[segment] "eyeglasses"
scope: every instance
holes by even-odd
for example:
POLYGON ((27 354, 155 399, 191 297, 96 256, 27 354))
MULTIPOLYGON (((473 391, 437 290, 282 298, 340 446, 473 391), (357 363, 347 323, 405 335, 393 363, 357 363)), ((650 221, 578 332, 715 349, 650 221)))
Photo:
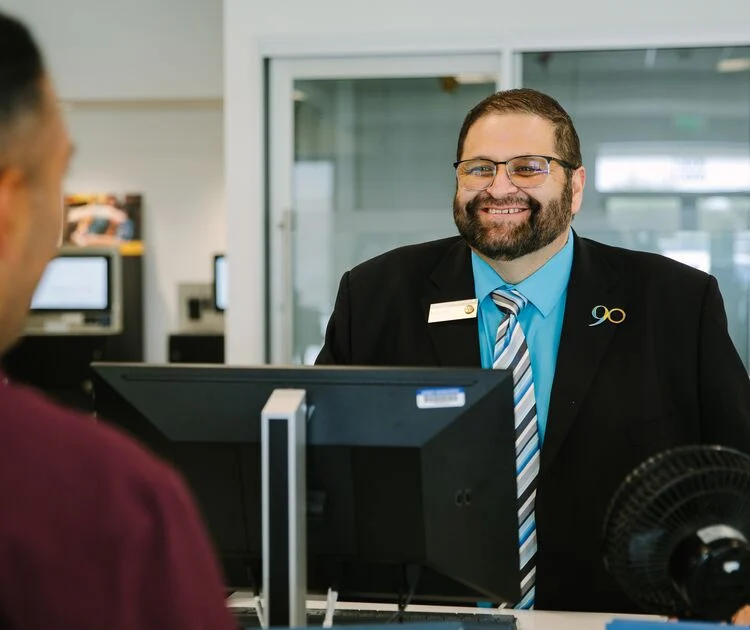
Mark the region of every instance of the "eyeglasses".
POLYGON ((512 158, 506 161, 496 162, 486 159, 472 159, 455 162, 453 165, 456 170, 457 180, 461 188, 471 191, 480 191, 489 188, 495 180, 498 165, 505 165, 508 178, 514 186, 525 189, 538 187, 544 184, 550 173, 550 163, 555 161, 567 169, 576 170, 576 166, 566 161, 550 156, 526 155, 512 158))

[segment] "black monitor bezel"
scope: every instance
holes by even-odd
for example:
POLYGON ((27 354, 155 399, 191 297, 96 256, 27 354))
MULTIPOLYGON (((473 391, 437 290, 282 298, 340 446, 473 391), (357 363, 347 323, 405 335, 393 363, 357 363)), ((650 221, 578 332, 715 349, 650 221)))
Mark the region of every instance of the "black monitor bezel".
MULTIPOLYGON (((196 384, 207 379, 215 385, 217 381, 230 383, 235 387, 239 385, 242 392, 259 378, 275 383, 277 387, 300 387, 300 377, 312 388, 316 382, 329 387, 332 378, 336 383, 350 381, 357 385, 393 384, 399 387, 443 385, 449 383, 453 386, 467 384, 474 385, 477 378, 489 388, 482 396, 475 390, 477 404, 481 403, 487 395, 491 396, 503 388, 504 413, 509 420, 504 425, 511 451, 515 440, 512 416, 512 378, 508 372, 467 368, 384 368, 340 366, 261 366, 247 367, 208 365, 161 365, 92 363, 97 414, 107 410, 101 404, 101 391, 110 388, 117 389, 111 384, 119 379, 124 390, 139 380, 147 380, 151 386, 150 398, 152 402, 157 400, 155 394, 161 383, 176 379, 190 386, 185 389, 191 396, 200 389, 196 384)), ((205 395, 200 402, 204 409, 188 408, 185 400, 159 391, 158 404, 168 401, 181 406, 186 412, 178 416, 188 424, 192 423, 193 428, 184 429, 168 420, 159 430, 142 416, 145 432, 140 435, 149 445, 148 432, 161 439, 176 428, 182 435, 181 440, 203 444, 207 440, 202 419, 205 413, 205 395)), ((210 434, 217 436, 217 443, 233 442, 249 445, 248 436, 260 436, 260 430, 247 429, 248 421, 243 417, 243 429, 231 435, 221 428, 222 421, 219 414, 214 414, 212 420, 215 428, 211 428, 210 434)), ((447 589, 437 599, 430 595, 418 594, 422 601, 442 601, 446 603, 465 603, 485 598, 465 586, 455 590, 456 581, 447 596, 447 589)), ((443 588, 442 581, 446 579, 440 574, 433 574, 429 577, 437 590, 443 588)), ((515 462, 513 457, 508 467, 513 483, 513 497, 515 500, 515 462)), ((511 562, 513 570, 517 570, 518 559, 516 546, 511 562)), ((359 574, 357 580, 370 578, 359 574)), ((139 402, 141 406, 147 404, 143 398, 139 402)), ((494 535, 481 538, 495 540, 494 535)), ((379 585, 373 574, 375 589, 379 585)), ((237 402, 236 396, 232 396, 234 406, 237 402)), ((506 546, 503 553, 508 553, 510 547, 506 546)), ((517 522, 513 526, 517 535, 517 522)), ((138 413, 142 412, 141 407, 137 406, 138 413)), ((505 576, 509 568, 504 568, 505 576)), ((507 531, 509 524, 504 522, 507 531)), ((224 559, 222 550, 218 550, 224 559)))

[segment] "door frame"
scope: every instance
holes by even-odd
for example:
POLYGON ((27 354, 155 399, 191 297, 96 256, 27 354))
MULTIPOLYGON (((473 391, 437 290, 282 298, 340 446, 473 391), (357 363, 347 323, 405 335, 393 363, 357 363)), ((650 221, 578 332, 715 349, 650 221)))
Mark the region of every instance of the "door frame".
POLYGON ((294 326, 294 256, 293 241, 294 219, 293 194, 294 142, 294 86, 296 80, 366 79, 383 78, 425 78, 465 73, 480 73, 495 76, 496 89, 510 89, 521 84, 520 53, 508 50, 496 53, 478 54, 422 55, 381 55, 341 58, 286 58, 270 59, 268 66, 268 141, 267 145, 268 201, 267 241, 268 261, 267 277, 268 297, 266 325, 270 364, 291 364, 294 326))

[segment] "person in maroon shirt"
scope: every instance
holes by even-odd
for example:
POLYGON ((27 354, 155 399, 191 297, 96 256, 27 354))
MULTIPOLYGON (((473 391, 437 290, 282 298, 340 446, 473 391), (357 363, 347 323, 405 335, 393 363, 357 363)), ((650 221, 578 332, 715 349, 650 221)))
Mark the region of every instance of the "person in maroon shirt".
MULTIPOLYGON (((237 627, 226 605, 219 567, 191 495, 176 472, 112 428, 57 406, 33 390, 12 384, 0 374, 0 628, 16 630, 48 628, 56 630, 166 630, 221 630, 237 627)), ((71 153, 71 143, 58 107, 54 88, 32 36, 21 23, 0 13, 0 355, 12 345, 22 330, 33 293, 45 267, 57 249, 62 223, 62 182, 71 153)))

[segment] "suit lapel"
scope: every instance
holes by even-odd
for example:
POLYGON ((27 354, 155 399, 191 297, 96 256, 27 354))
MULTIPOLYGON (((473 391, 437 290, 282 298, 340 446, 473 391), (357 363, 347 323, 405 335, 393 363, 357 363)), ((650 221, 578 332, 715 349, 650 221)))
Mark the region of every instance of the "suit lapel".
MULTIPOLYGON (((541 469, 543 473, 561 447, 596 374, 616 327, 608 322, 592 327, 592 309, 598 305, 628 309, 625 292, 617 283, 617 276, 606 258, 596 246, 574 235, 574 259, 567 291, 566 303, 555 375, 551 395, 546 434, 541 452, 541 469)), ((424 320, 439 366, 481 367, 477 318, 430 324, 426 324, 431 304, 465 299, 475 297, 474 283, 470 252, 463 240, 459 239, 446 253, 429 278, 421 299, 424 320)))
POLYGON ((627 306, 621 289, 616 286, 617 278, 606 258, 594 245, 574 235, 574 256, 570 279, 567 290, 566 304, 548 416, 547 430, 541 452, 541 472, 548 468, 564 441, 575 419, 582 402, 590 387, 615 330, 616 326, 606 321, 597 326, 589 326, 595 321, 591 310, 599 304, 610 308, 627 306))
POLYGON ((441 260, 435 268, 427 283, 421 299, 424 321, 437 358, 438 366, 481 367, 477 319, 473 318, 436 323, 427 323, 428 316, 431 304, 468 299, 475 297, 474 281, 469 248, 462 239, 458 239, 441 260))

